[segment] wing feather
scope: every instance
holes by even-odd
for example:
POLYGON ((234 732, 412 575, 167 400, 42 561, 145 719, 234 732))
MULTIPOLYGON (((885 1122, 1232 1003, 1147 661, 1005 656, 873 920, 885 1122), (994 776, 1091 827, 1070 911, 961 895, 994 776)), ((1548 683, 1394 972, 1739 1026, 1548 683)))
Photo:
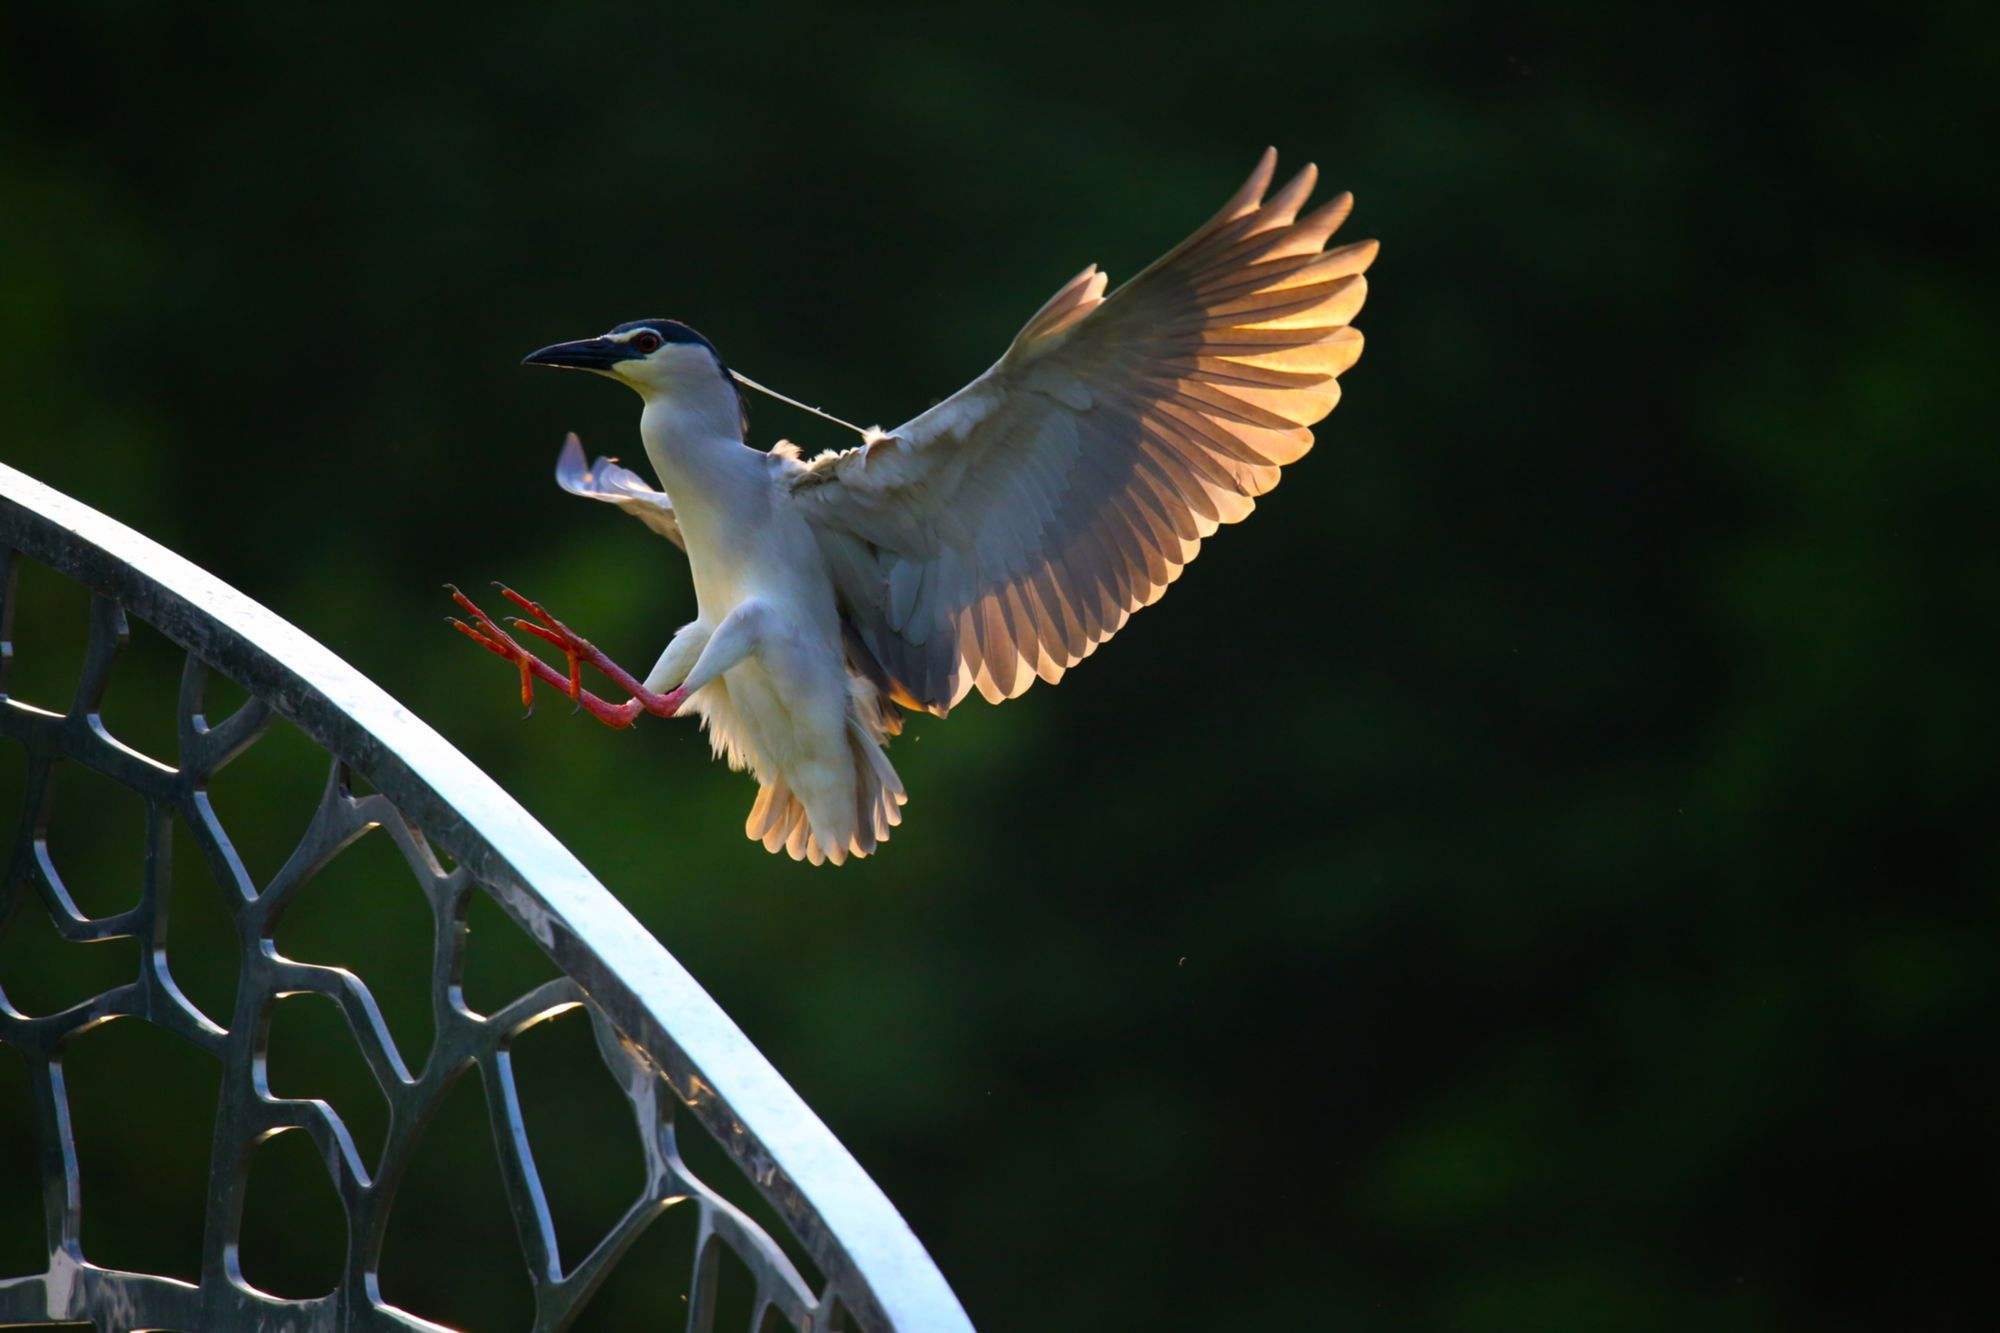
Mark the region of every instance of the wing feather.
POLYGON ((1275 153, 1267 149, 1245 183, 1206 224, 1108 297, 1106 276, 1093 264, 1062 285, 1026 323, 997 363, 973 382, 896 430, 856 449, 820 456, 797 472, 793 492, 819 536, 851 621, 905 703, 943 713, 974 689, 993 702, 1019 695, 1038 679, 1053 683, 1119 630, 1132 612, 1162 596, 1219 525, 1240 521, 1313 444, 1312 428, 1340 401, 1339 377, 1358 359, 1363 341, 1351 323, 1365 303, 1375 241, 1325 248, 1353 206, 1345 193, 1303 213, 1318 178, 1310 165, 1274 191, 1275 153))
POLYGON ((617 506, 685 551, 685 542, 669 495, 646 485, 638 474, 603 456, 588 465, 578 435, 569 433, 559 454, 555 471, 556 484, 569 493, 617 506))

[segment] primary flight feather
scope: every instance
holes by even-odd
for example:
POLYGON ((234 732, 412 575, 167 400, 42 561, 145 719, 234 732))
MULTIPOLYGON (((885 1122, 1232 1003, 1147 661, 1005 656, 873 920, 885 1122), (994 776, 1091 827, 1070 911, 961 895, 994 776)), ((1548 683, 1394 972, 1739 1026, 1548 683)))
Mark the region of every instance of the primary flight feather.
POLYGON ((1059 678, 1165 591, 1219 525, 1239 521, 1313 443, 1311 428, 1339 401, 1339 378, 1362 350, 1356 329, 1375 241, 1325 248, 1352 204, 1345 193, 1301 216, 1317 177, 1311 165, 1272 193, 1275 153, 1267 150, 1246 182, 1205 226, 1113 293, 1095 265, 1070 280, 1034 314, 994 366, 955 394, 890 433, 870 431, 862 446, 801 461, 795 447, 747 448, 736 382, 708 340, 675 320, 643 320, 529 355, 528 363, 592 370, 625 381, 645 398, 640 431, 661 489, 605 458, 588 467, 573 436, 557 462, 563 489, 620 506, 687 552, 699 610, 640 682, 527 598, 506 594, 531 616, 511 623, 565 651, 567 674, 542 661, 457 593, 476 623, 457 627, 518 668, 525 700, 536 677, 556 686, 610 726, 629 726, 640 713, 701 715, 717 753, 761 783, 745 832, 769 848, 816 864, 870 854, 898 822, 906 794, 883 749, 907 708, 943 716, 973 688, 995 703, 1059 678), (615 705, 579 686, 582 663, 603 671, 632 696, 615 705))

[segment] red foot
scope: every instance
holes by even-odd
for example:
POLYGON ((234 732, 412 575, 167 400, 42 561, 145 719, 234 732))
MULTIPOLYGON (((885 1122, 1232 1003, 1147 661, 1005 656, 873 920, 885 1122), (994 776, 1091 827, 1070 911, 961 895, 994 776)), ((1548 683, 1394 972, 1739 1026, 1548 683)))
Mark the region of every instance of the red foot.
POLYGON ((490 652, 512 663, 520 674, 522 706, 533 713, 533 681, 538 678, 559 690, 602 723, 617 729, 629 728, 643 711, 670 718, 676 714, 688 695, 681 687, 663 694, 651 691, 590 642, 575 634, 536 603, 502 584, 494 584, 501 594, 535 619, 510 618, 510 624, 559 648, 567 658, 567 676, 521 645, 457 588, 447 584, 454 601, 477 621, 477 628, 453 617, 447 622, 490 652), (632 695, 625 704, 615 704, 581 687, 581 666, 585 661, 632 695))

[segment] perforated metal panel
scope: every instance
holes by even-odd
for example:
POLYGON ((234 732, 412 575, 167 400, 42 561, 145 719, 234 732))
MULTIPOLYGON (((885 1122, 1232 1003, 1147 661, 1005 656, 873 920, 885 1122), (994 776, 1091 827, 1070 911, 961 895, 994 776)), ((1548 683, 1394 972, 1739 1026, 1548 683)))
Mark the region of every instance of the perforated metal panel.
POLYGON ((574 858, 456 750, 310 638, 193 566, 105 517, 0 465, 0 559, 6 566, 0 673, 11 658, 15 563, 30 558, 85 586, 92 596, 90 643, 71 707, 57 712, 0 694, 0 732, 27 752, 26 805, 0 890, 0 929, 22 912, 47 912, 67 941, 137 940, 137 974, 73 1006, 31 1017, 0 991, 0 1041, 25 1055, 35 1112, 49 1266, 44 1272, 0 1277, 0 1324, 85 1319, 102 1328, 438 1328, 382 1299, 378 1278, 391 1207, 425 1127, 459 1078, 480 1081, 519 1246, 493 1264, 526 1264, 539 1330, 567 1327, 643 1230, 671 1207, 696 1210, 686 1327, 711 1327, 720 1264, 742 1263, 756 1286, 750 1328, 956 1330, 970 1327, 946 1284, 888 1201, 713 1001, 574 858), (101 1183, 81 1175, 62 1065, 67 1044, 81 1033, 111 1020, 154 1023, 220 1063, 199 1283, 93 1265, 82 1243, 82 1215, 101 1183), (566 1270, 517 1087, 509 1047, 528 1028, 579 1006, 588 1013, 602 1060, 630 1106, 645 1182, 621 1218, 566 1270), (362 835, 390 838, 430 911, 432 1049, 412 1068, 367 986, 351 970, 287 959, 274 944, 278 920, 302 888, 362 835), (316 1300, 283 1299, 253 1287, 239 1264, 248 1165, 258 1143, 286 1131, 310 1138, 349 1223, 338 1287, 316 1300), (210 779, 260 741, 275 716, 286 718, 327 752, 328 776, 317 810, 289 858, 266 883, 254 883, 207 795, 210 779), (140 796, 147 812, 143 881, 135 907, 94 917, 79 908, 46 844, 52 775, 65 764, 92 770, 140 796), (385 1146, 371 1169, 336 1110, 323 1101, 273 1095, 265 1069, 271 1014, 281 996, 312 992, 337 1004, 389 1109, 385 1146), (173 856, 199 857, 229 892, 241 957, 233 1010, 206 1014, 176 985, 174 941, 166 933, 173 856), (146 620, 187 653, 175 716, 176 754, 144 755, 107 729, 99 709, 128 636, 128 616, 146 620), (487 893, 564 973, 483 1014, 467 1004, 461 986, 470 902, 487 893), (686 1169, 675 1135, 711 1134, 827 1276, 816 1289, 754 1221, 686 1169), (248 702, 224 718, 204 711, 205 686, 219 673, 248 690, 248 702))

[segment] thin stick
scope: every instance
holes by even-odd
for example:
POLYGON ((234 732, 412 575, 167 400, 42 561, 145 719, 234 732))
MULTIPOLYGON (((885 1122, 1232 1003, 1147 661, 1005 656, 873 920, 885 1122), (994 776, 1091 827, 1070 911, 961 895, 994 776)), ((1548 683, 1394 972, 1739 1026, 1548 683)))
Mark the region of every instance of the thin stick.
POLYGON ((806 404, 772 389, 735 370, 730 370, 730 374, 735 381, 755 391, 855 432, 870 444, 881 437, 881 432, 876 429, 862 427, 826 412, 820 408, 806 404))

